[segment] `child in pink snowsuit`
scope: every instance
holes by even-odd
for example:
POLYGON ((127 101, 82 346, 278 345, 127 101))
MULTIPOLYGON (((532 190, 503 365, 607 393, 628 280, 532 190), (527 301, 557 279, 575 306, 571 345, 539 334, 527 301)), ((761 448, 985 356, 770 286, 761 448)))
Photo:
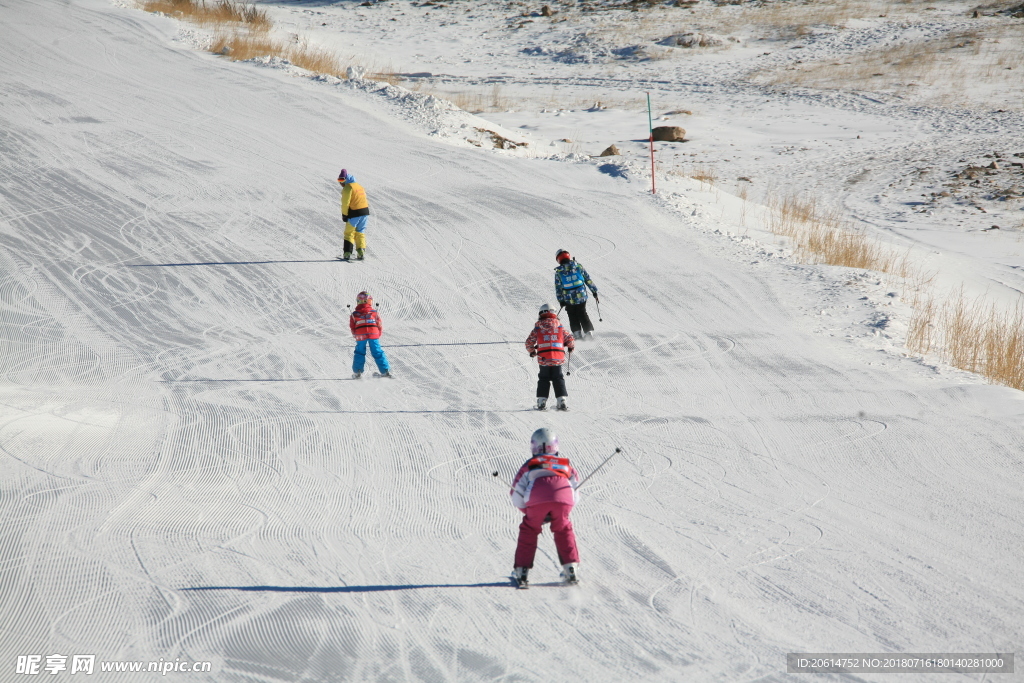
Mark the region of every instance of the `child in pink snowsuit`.
POLYGON ((562 577, 568 582, 575 583, 579 558, 574 531, 569 515, 576 501, 575 489, 579 484, 578 474, 567 458, 558 456, 558 438, 549 428, 535 430, 531 440, 532 457, 523 464, 514 478, 510 493, 513 505, 525 514, 519 528, 518 544, 515 556, 515 575, 522 586, 526 584, 528 570, 532 568, 540 533, 544 524, 550 522, 560 563, 563 567, 562 577))

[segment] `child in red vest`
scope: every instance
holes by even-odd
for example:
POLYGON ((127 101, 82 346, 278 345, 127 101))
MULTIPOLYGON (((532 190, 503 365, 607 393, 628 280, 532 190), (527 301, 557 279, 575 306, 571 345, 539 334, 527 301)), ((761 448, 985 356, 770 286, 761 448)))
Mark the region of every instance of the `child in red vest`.
POLYGON ((364 290, 357 295, 357 305, 350 317, 350 330, 357 341, 353 364, 353 379, 361 378, 365 365, 367 345, 378 368, 380 377, 391 377, 388 360, 382 348, 379 340, 382 334, 383 328, 379 314, 373 307, 373 298, 364 290))
POLYGON ((510 493, 513 505, 525 514, 519 528, 518 542, 514 563, 515 578, 520 587, 527 587, 528 570, 532 568, 539 536, 545 523, 550 523, 562 570, 562 579, 569 583, 576 583, 579 559, 574 531, 569 515, 576 501, 575 489, 579 486, 578 474, 567 459, 558 455, 558 437, 546 427, 535 431, 531 438, 532 457, 523 464, 514 479, 510 493))
POLYGON ((540 367, 537 389, 537 410, 545 410, 552 383, 560 410, 568 410, 566 399, 567 393, 561 366, 566 361, 566 352, 571 353, 574 349, 574 337, 562 327, 556 314, 547 303, 540 308, 538 321, 525 342, 526 348, 532 357, 537 357, 540 367))

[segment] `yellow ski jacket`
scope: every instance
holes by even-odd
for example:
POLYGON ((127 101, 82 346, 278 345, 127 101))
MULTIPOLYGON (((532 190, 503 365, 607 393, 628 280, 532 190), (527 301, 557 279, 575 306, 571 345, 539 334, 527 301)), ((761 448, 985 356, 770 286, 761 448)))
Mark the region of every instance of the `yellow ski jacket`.
POLYGON ((368 202, 364 188, 359 183, 353 182, 349 182, 344 185, 341 198, 341 210, 343 218, 346 222, 352 217, 369 215, 369 209, 368 202))

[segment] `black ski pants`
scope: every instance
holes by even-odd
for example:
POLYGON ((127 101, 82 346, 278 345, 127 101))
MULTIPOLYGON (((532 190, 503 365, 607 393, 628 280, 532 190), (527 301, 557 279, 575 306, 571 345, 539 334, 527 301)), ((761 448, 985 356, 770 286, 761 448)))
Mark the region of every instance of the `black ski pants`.
POLYGON ((565 308, 568 315, 570 329, 574 335, 584 332, 592 332, 594 327, 586 311, 586 302, 578 304, 566 304, 565 308))
POLYGON ((562 397, 567 396, 567 393, 561 365, 555 366, 540 366, 539 377, 537 388, 537 398, 548 398, 551 385, 554 384, 555 397, 562 397))

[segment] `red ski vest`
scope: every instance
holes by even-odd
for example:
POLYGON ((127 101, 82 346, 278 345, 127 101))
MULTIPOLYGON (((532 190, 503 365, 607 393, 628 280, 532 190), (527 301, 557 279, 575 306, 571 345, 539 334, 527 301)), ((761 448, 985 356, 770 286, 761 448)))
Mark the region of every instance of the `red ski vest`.
POLYGON ((350 328, 357 341, 372 339, 377 339, 381 336, 382 328, 379 316, 375 310, 368 304, 360 304, 354 310, 350 318, 350 328))
POLYGON ((527 467, 531 469, 537 467, 553 471, 555 473, 566 478, 571 477, 571 468, 569 459, 549 454, 540 454, 528 461, 527 467))
POLYGON ((539 363, 546 366, 561 365, 565 359, 565 348, 572 350, 572 338, 563 328, 554 313, 545 313, 537 322, 533 331, 527 339, 527 348, 531 350, 536 347, 539 363))

